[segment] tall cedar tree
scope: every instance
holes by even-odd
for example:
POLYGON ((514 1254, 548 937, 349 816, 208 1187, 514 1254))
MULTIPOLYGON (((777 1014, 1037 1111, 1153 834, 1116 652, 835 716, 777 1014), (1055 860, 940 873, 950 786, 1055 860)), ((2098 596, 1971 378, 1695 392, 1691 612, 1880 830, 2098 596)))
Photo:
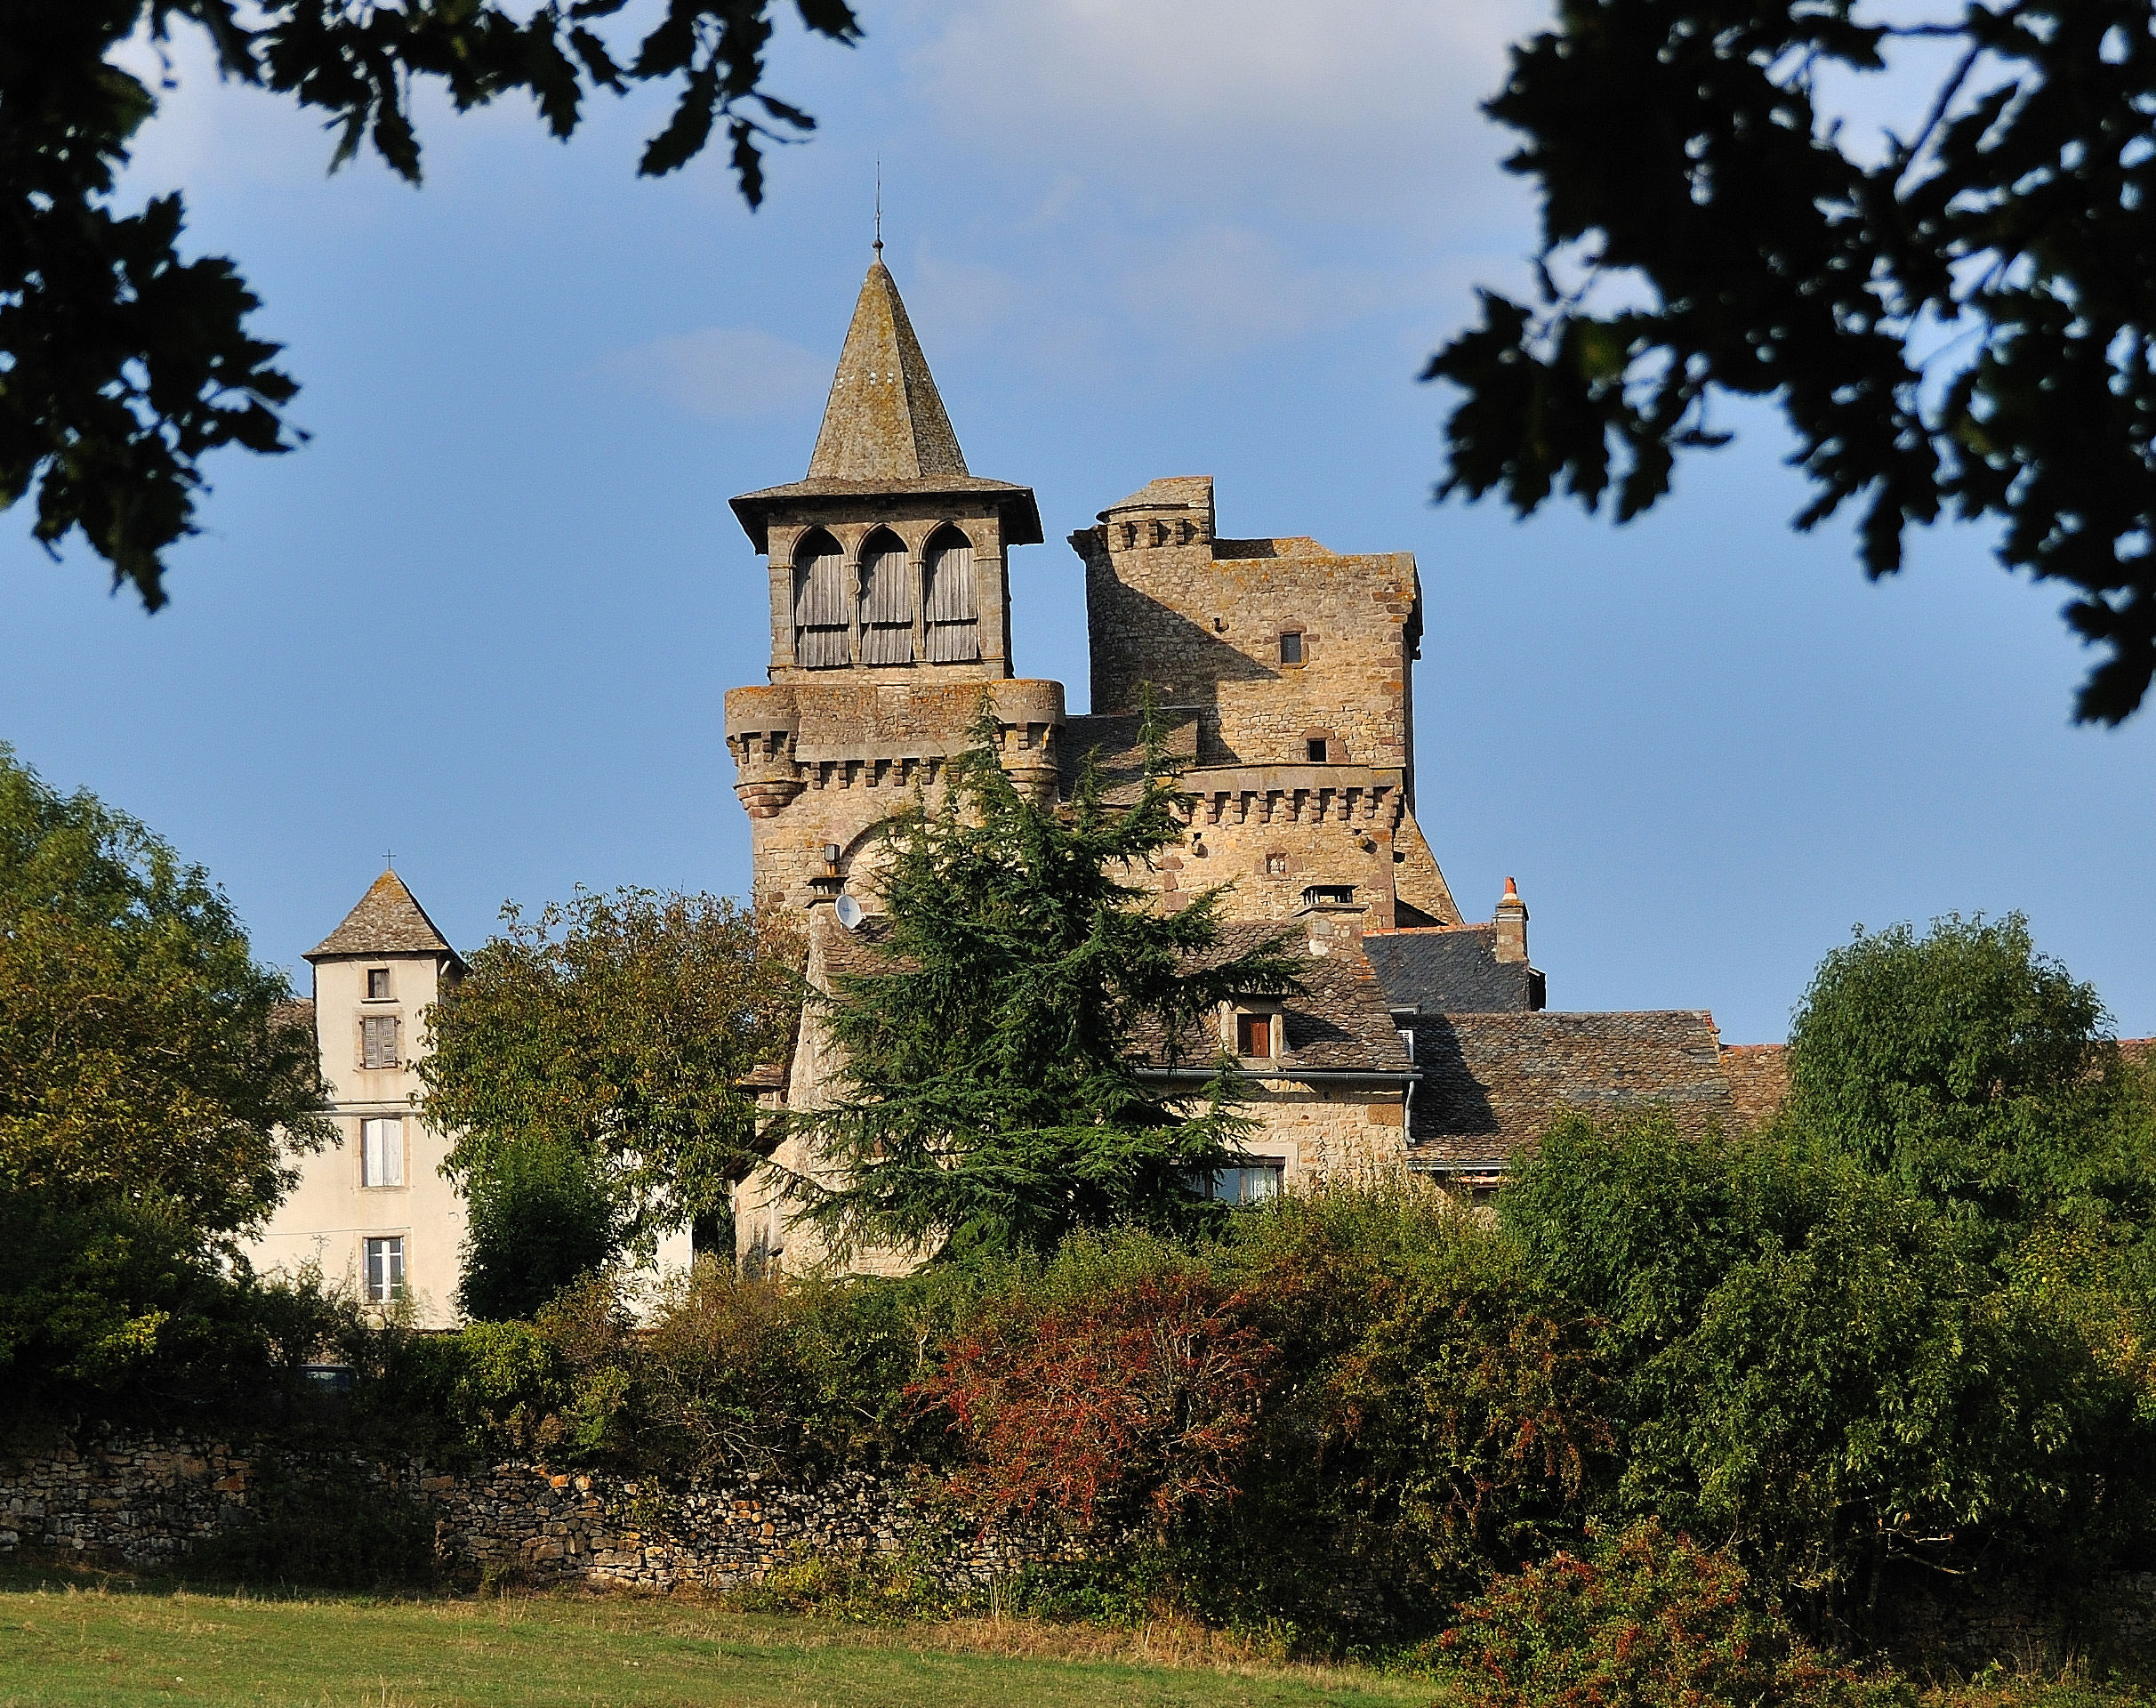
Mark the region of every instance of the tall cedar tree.
MULTIPOLYGON (((527 919, 513 903, 503 909, 507 929, 472 955, 469 971, 428 1013, 431 1051, 419 1062, 425 1118, 455 1136, 444 1167, 479 1202, 524 1176, 555 1180, 573 1162, 590 1171, 613 1207, 620 1239, 648 1252, 658 1235, 724 1205, 745 1156, 754 1108, 735 1085, 750 1068, 784 1054, 799 1011, 798 932, 790 920, 723 898, 628 889, 602 895, 583 891, 527 919), (554 1148, 535 1175, 522 1150, 533 1145, 554 1148)), ((580 1186, 567 1192, 583 1216, 591 1201, 580 1186)), ((564 1229, 566 1245, 583 1250, 582 1236, 564 1229)))
POLYGON ((812 1150, 835 1170, 836 1184, 787 1175, 804 1219, 843 1260, 871 1245, 948 1255, 1048 1253, 1074 1230, 1127 1225, 1172 1230, 1199 1227, 1219 1213, 1193 1186, 1231 1161, 1230 1147, 1251 1125, 1234 1108, 1245 1086, 1211 1025, 1219 1003, 1241 995, 1283 995, 1299 989, 1285 933, 1238 955, 1224 951, 1217 887, 1168 912, 1125 879, 1177 841, 1187 807, 1148 715, 1144 778, 1129 804, 1112 804, 1090 754, 1066 809, 1038 803, 1015 787, 998 762, 995 726, 985 705, 972 748, 954 761, 943 804, 892 819, 880 892, 888 918, 866 940, 881 964, 873 975, 841 974, 810 1001, 841 1062, 833 1105, 795 1117, 812 1150), (1212 1067, 1202 1088, 1183 1095, 1142 1075, 1141 1034, 1161 1040, 1169 1062, 1212 1067))
POLYGON ((1508 167, 1535 181, 1543 200, 1540 290, 1533 302, 1483 292, 1482 322, 1439 351, 1426 372, 1465 391, 1447 424, 1451 463, 1441 492, 1500 493, 1524 514, 1562 487, 1592 511, 1611 496, 1622 520, 1666 495, 1679 452, 1726 442, 1707 415, 1715 393, 1774 399, 1786 419, 1814 494, 1799 528, 1855 504, 1863 568, 1875 577, 1901 568, 1905 531, 1948 514, 1993 523, 2001 563, 2073 589, 2067 622, 2102 654, 2079 696, 2078 716, 2115 724, 2139 706, 2156 667, 2156 4, 2151 0, 1939 0, 1916 6, 1859 0, 1561 0, 1552 26, 1514 49, 1508 79, 1485 109, 1523 138, 1508 167), (1899 134, 1843 120, 1832 98, 1892 71, 1918 96, 1899 134))
MULTIPOLYGON (((112 205, 134 135, 157 110, 160 94, 119 62, 149 40, 173 82, 173 38, 199 30, 222 78, 272 92, 323 114, 337 135, 332 169, 369 145, 390 169, 414 184, 422 176, 414 97, 430 82, 460 112, 509 96, 529 96, 552 135, 566 141, 584 117, 588 98, 656 85, 674 92, 673 115, 641 153, 639 173, 656 177, 686 165, 723 128, 740 191, 752 207, 762 199, 761 144, 806 139, 815 120, 764 89, 765 56, 782 0, 551 0, 508 5, 470 0, 9 0, 0 34, 0 509, 36 490, 36 537, 51 550, 76 530, 153 611, 165 601, 163 575, 168 548, 192 532, 205 455, 229 444, 270 455, 300 442, 284 411, 298 388, 245 323, 260 303, 229 259, 181 256, 182 197, 175 189, 127 213, 112 205)), ((793 0, 805 29, 844 44, 861 34, 846 0, 793 0)))

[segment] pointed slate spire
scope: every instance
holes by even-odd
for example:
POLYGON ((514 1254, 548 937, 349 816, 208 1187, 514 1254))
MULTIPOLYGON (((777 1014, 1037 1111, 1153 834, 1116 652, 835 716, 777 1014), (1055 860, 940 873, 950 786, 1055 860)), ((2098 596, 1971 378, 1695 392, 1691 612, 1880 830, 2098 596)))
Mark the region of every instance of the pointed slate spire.
POLYGON ((809 480, 882 481, 969 475, 962 453, 891 275, 880 258, 868 270, 843 347, 808 473, 809 480))
POLYGON ((304 957, 310 961, 344 955, 439 954, 461 960, 393 869, 382 874, 334 931, 304 957))

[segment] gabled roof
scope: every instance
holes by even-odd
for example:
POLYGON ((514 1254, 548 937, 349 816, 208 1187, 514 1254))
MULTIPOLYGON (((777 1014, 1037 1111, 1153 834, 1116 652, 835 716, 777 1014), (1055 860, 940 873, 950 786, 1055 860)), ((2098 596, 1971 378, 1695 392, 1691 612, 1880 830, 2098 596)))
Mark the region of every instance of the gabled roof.
POLYGON ((1560 1114, 1572 1109, 1599 1117, 1663 1105, 1681 1132, 1701 1135, 1712 1124, 1731 1129, 1736 1117, 1710 1013, 1664 1011, 1628 1012, 1531 1012, 1419 1016, 1410 1023, 1421 1078, 1410 1108, 1410 1162, 1428 1165, 1502 1164, 1515 1150, 1535 1144, 1560 1114))
POLYGON ((986 496, 1002 501, 1009 544, 1040 544, 1042 536, 1034 494, 1026 487, 971 475, 894 280, 878 255, 865 279, 841 354, 806 479, 741 495, 731 504, 759 552, 766 550, 765 512, 775 502, 905 496, 986 496))
POLYGON ((348 955, 429 954, 446 955, 461 967, 462 960, 393 870, 383 872, 337 928, 304 957, 310 961, 348 955))
POLYGON ((1364 933, 1364 948, 1389 1000, 1397 1007, 1418 1006, 1424 1014, 1525 1011, 1542 1008, 1543 976, 1524 961, 1500 962, 1496 955, 1494 922, 1471 925, 1411 928, 1364 933))

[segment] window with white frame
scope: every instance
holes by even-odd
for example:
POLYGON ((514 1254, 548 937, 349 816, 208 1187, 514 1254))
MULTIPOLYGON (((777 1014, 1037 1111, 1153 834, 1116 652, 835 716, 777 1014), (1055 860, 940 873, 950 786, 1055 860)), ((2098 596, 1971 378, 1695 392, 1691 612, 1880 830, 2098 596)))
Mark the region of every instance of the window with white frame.
POLYGON ((406 1241, 402 1236, 365 1238, 364 1243, 366 1299, 371 1302, 382 1304, 399 1300, 405 1296, 406 1241))
POLYGON ((362 1185, 369 1188, 400 1187, 405 1184, 405 1151, 403 1123, 400 1117, 369 1117, 361 1122, 362 1185))
POLYGON ((1260 1202, 1279 1195, 1284 1169, 1284 1158, 1252 1157, 1212 1172, 1201 1188, 1203 1196, 1216 1201, 1239 1204, 1260 1202))
POLYGON ((399 1065, 398 1019, 393 1016, 366 1016, 361 1021, 361 1065, 363 1068, 394 1068, 399 1065))

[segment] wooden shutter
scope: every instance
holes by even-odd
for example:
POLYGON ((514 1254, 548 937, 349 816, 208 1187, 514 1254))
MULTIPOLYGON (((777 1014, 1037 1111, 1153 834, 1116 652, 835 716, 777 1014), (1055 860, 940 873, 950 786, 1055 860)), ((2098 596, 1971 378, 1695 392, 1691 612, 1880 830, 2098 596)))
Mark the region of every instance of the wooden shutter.
POLYGON ((913 594, 910 561, 904 549, 886 535, 862 559, 861 577, 864 623, 863 663, 869 665, 904 665, 913 661, 913 594))
POLYGON ((970 543, 947 534, 939 536, 929 558, 924 614, 927 624, 926 648, 929 663, 969 662, 979 657, 978 629, 970 543))
POLYGON ((394 1017, 367 1017, 362 1020, 362 1067, 368 1068, 393 1068, 398 1065, 397 1020, 394 1017))
POLYGON ((814 669, 850 665, 849 624, 844 584, 843 560, 834 543, 826 536, 812 547, 809 554, 797 560, 794 576, 794 593, 797 663, 814 669))

